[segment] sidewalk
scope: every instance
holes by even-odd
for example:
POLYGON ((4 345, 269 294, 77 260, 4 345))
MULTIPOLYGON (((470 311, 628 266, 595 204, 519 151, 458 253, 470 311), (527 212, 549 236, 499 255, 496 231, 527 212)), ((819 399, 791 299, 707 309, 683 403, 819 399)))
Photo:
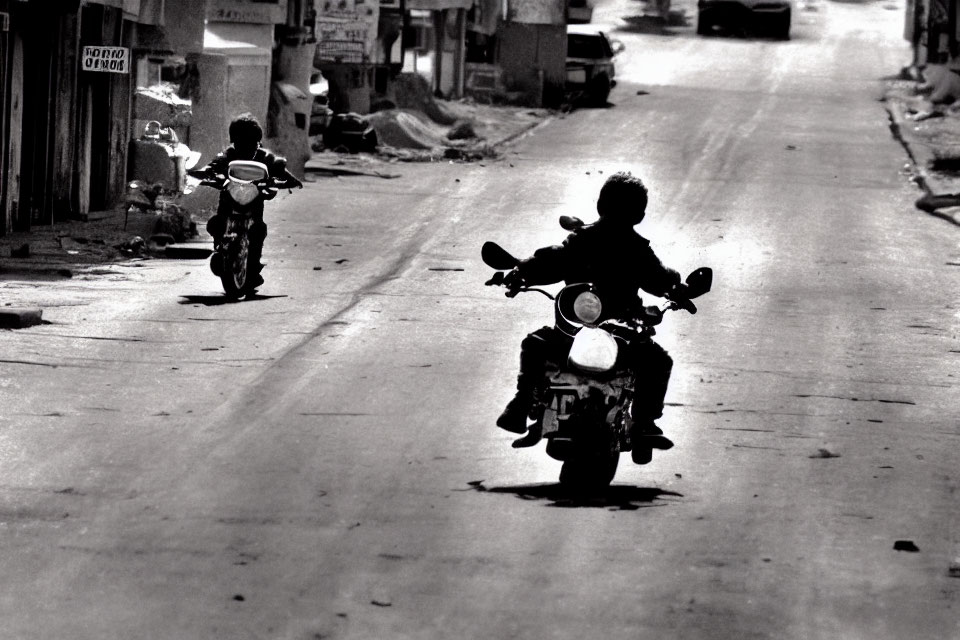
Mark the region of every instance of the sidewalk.
POLYGON ((918 81, 897 79, 888 81, 884 99, 884 103, 890 116, 892 133, 903 145, 913 163, 914 180, 923 192, 917 203, 917 207, 926 212, 960 226, 960 112, 952 108, 936 108, 923 96, 917 94, 918 81))
MULTIPOLYGON (((215 204, 215 199, 201 204, 196 198, 190 196, 179 201, 197 226, 199 236, 185 245, 166 246, 149 242, 156 232, 157 214, 132 210, 128 215, 124 205, 112 210, 91 213, 86 221, 59 221, 52 225, 36 225, 29 231, 0 236, 0 284, 5 280, 50 280, 67 279, 80 272, 89 272, 104 263, 129 259, 204 257, 209 254, 210 240, 203 227, 215 204)), ((445 137, 450 127, 434 127, 425 147, 407 149, 385 145, 379 154, 341 154, 329 152, 315 153, 306 166, 306 173, 319 178, 350 175, 402 178, 401 161, 465 161, 495 158, 500 149, 550 118, 551 112, 541 109, 491 106, 458 100, 447 105, 457 118, 470 122, 478 137, 454 141, 445 137)))

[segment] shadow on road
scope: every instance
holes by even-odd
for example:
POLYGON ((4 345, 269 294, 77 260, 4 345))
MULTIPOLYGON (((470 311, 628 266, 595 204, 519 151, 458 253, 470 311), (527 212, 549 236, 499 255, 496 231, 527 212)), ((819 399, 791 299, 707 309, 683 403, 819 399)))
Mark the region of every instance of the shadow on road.
POLYGON ((640 487, 629 485, 612 485, 604 489, 589 493, 575 492, 557 483, 551 484, 538 484, 492 487, 485 486, 481 480, 468 483, 476 491, 489 493, 512 494, 523 500, 548 502, 550 507, 573 508, 605 508, 619 510, 635 510, 646 507, 659 506, 653 503, 662 497, 683 497, 682 494, 649 487, 640 487))
POLYGON ((241 299, 234 299, 230 298, 225 295, 181 295, 180 305, 187 305, 200 304, 206 306, 215 306, 270 299, 277 298, 288 297, 285 295, 267 295, 255 294, 241 299))

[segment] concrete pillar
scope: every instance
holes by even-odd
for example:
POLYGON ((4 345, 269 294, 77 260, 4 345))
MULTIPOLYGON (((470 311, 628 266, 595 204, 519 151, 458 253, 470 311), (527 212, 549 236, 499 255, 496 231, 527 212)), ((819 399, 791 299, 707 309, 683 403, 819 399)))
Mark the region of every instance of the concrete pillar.
POLYGON ((274 81, 282 81, 294 85, 305 93, 309 93, 310 78, 313 68, 313 60, 317 45, 312 43, 294 44, 280 44, 276 65, 274 81))
POLYGON ((213 54, 201 54, 196 57, 199 80, 199 90, 193 102, 193 110, 190 137, 192 150, 201 152, 200 165, 205 164, 214 158, 217 153, 225 147, 228 142, 228 127, 230 119, 226 111, 227 96, 228 61, 225 55, 213 54))
POLYGON ((457 43, 454 55, 454 76, 453 97, 457 99, 462 98, 464 94, 465 72, 466 42, 466 10, 459 7, 456 11, 456 23, 457 43))
POLYGON ((287 158, 289 169, 296 175, 302 177, 305 165, 311 154, 308 132, 312 101, 312 96, 309 91, 310 76, 313 68, 313 60, 316 44, 284 43, 279 47, 271 92, 271 126, 266 128, 267 139, 264 144, 276 153, 287 158), (290 91, 291 86, 300 91, 290 91))

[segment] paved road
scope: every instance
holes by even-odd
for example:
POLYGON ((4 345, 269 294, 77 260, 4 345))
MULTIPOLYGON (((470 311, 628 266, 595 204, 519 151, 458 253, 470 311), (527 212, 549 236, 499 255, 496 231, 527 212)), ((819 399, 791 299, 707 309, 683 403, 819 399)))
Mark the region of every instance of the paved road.
MULTIPOLYGON (((901 14, 881 4, 822 3, 800 15, 791 42, 694 37, 691 24, 670 34, 617 33, 627 46, 610 109, 583 111, 555 120, 517 143, 503 160, 482 165, 403 165, 401 179, 322 179, 275 205, 268 247, 268 282, 258 300, 222 305, 216 282, 199 263, 150 262, 41 287, 7 282, 0 290, 8 301, 43 305, 48 325, 4 334, 0 349, 0 616, 4 637, 17 638, 846 638, 960 638, 959 581, 947 574, 960 549, 957 508, 959 253, 954 229, 911 208, 917 193, 901 172, 905 155, 887 133, 879 80, 908 59, 899 35, 901 14), (554 486, 559 466, 539 450, 515 451, 491 423, 510 394, 521 336, 550 319, 550 303, 539 297, 509 300, 484 286, 478 246, 491 238, 521 254, 562 238, 558 214, 589 215, 603 177, 624 167, 644 176, 651 188, 650 218, 640 227, 667 262, 682 271, 712 265, 717 279, 698 316, 673 314, 660 331, 677 364, 662 425, 678 444, 643 468, 624 460, 611 493, 587 504, 571 504, 554 486), (894 551, 896 540, 913 540, 919 553, 894 551)), ((637 10, 634 3, 604 8, 600 16, 637 10)))

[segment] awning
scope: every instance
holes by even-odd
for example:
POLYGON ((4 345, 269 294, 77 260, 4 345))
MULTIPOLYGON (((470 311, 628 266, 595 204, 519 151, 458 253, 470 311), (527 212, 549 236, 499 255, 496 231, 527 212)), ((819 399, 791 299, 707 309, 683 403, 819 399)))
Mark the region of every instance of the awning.
MULTIPOLYGON (((87 4, 97 4, 122 10, 124 19, 150 24, 162 24, 162 14, 159 22, 154 22, 149 19, 143 20, 144 16, 141 13, 141 0, 87 0, 87 4)), ((160 0, 160 6, 163 7, 163 0, 160 0)))
POLYGON ((474 0, 406 0, 405 8, 408 10, 414 9, 421 10, 429 10, 434 11, 448 9, 469 9, 473 6, 474 0))
POLYGON ((204 32, 204 51, 236 55, 247 55, 272 57, 272 44, 271 31, 262 29, 253 28, 249 25, 234 23, 222 23, 208 22, 204 32))

